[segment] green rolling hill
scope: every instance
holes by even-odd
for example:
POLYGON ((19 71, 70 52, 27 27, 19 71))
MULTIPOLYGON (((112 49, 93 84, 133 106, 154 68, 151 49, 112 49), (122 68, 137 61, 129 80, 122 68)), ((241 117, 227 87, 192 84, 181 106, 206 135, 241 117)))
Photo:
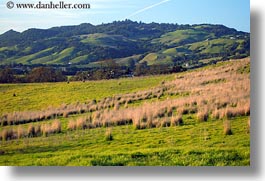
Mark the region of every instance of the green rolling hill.
POLYGON ((240 58, 250 56, 250 34, 220 25, 212 25, 208 24, 194 25, 162 24, 154 23, 146 24, 126 20, 96 26, 89 24, 83 24, 76 26, 71 26, 57 27, 44 30, 38 29, 30 29, 20 33, 12 30, 0 35, 0 65, 20 64, 29 65, 34 65, 38 64, 62 66, 73 65, 88 67, 90 66, 99 65, 98 61, 109 59, 113 59, 119 64, 126 66, 133 60, 134 64, 147 62, 147 65, 158 65, 162 64, 167 65, 183 65, 187 62, 194 64, 201 62, 208 62, 200 60, 209 60, 209 62, 226 58, 240 58))

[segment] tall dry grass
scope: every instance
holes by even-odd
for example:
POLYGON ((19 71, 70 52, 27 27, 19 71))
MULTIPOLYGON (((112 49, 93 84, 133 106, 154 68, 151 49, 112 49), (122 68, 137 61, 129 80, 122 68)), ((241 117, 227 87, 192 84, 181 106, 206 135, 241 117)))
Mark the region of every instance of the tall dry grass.
POLYGON ((251 127, 251 123, 250 118, 247 122, 247 133, 250 133, 251 127))
POLYGON ((208 120, 209 116, 208 110, 206 109, 202 110, 200 110, 197 114, 197 118, 199 122, 206 122, 208 120))
MULTIPOLYGON (((60 116, 67 117, 73 114, 78 114, 86 112, 91 112, 91 118, 87 119, 86 117, 73 121, 69 121, 68 126, 69 130, 83 129, 101 127, 106 127, 133 124, 136 129, 140 129, 167 126, 172 126, 184 124, 182 119, 182 115, 187 114, 195 114, 200 123, 206 121, 211 117, 215 119, 222 119, 224 120, 239 116, 250 116, 250 79, 249 74, 241 74, 235 71, 249 64, 249 59, 233 61, 230 64, 218 65, 213 69, 207 69, 189 72, 176 77, 176 80, 165 82, 159 86, 146 91, 141 91, 123 95, 118 95, 97 101, 91 101, 87 103, 81 103, 70 105, 63 105, 58 108, 51 108, 44 111, 26 112, 22 112, 7 114, 0 118, 2 126, 8 125, 23 124, 31 122, 41 121, 47 119, 53 119, 60 116), (144 102, 149 99, 156 100, 148 103, 142 103, 138 107, 128 106, 136 101, 140 101, 144 102), (167 95, 168 99, 157 101, 156 98, 167 95), (173 115, 175 114, 180 115, 180 117, 173 115)), ((42 133, 51 134, 61 126, 43 125, 40 129, 42 133)))
POLYGON ((183 120, 181 115, 176 115, 178 116, 172 116, 171 119, 171 126, 180 126, 184 124, 183 120))
POLYGON ((232 135, 233 134, 232 131, 231 124, 230 120, 225 120, 224 123, 224 134, 227 135, 232 135))
POLYGON ((105 134, 105 140, 107 141, 111 141, 115 138, 113 138, 112 129, 111 128, 107 128, 105 134))
POLYGON ((24 129, 20 126, 17 128, 17 137, 18 139, 26 137, 28 135, 24 129))

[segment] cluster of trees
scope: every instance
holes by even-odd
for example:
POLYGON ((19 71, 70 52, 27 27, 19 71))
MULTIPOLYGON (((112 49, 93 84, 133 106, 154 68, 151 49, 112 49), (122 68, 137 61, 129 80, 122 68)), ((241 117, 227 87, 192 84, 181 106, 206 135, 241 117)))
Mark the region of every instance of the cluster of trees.
POLYGON ((68 79, 67 78, 60 70, 56 70, 52 68, 46 67, 39 67, 32 69, 28 74, 24 75, 16 75, 14 71, 13 70, 9 68, 5 68, 1 70, 0 71, 0 83, 24 83, 43 82, 60 82, 65 81, 68 79))
POLYGON ((132 61, 127 67, 118 65, 115 61, 111 60, 105 60, 107 61, 102 61, 102 67, 100 68, 95 68, 88 71, 78 71, 75 75, 70 78, 71 81, 80 81, 93 80, 112 79, 124 77, 142 76, 149 75, 167 74, 185 71, 186 69, 181 66, 157 65, 147 65, 147 63, 146 62, 135 64, 132 61))
MULTIPOLYGON (((124 77, 128 77, 150 75, 167 74, 185 71, 184 67, 177 65, 174 66, 170 65, 149 65, 145 62, 136 64, 133 60, 129 61, 129 66, 122 66, 117 64, 114 60, 110 59, 108 60, 101 61, 101 65, 100 67, 77 71, 69 80, 70 81, 80 81, 93 80, 112 79, 124 77)), ((0 83, 22 83, 55 82, 59 82, 68 81, 67 74, 67 68, 63 73, 59 68, 41 67, 35 67, 28 71, 22 73, 24 74, 18 74, 18 71, 15 71, 15 69, 8 68, 4 68, 0 69, 0 83)))

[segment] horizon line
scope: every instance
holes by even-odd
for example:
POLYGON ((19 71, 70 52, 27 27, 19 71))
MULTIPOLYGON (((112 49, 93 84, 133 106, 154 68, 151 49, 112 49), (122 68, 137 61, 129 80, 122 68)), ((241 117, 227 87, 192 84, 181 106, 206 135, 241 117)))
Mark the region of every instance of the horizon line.
POLYGON ((115 20, 111 22, 104 22, 97 24, 95 24, 87 22, 82 23, 78 24, 74 24, 64 25, 54 26, 46 28, 37 28, 32 27, 21 31, 18 31, 12 28, 4 32, 0 33, 0 35, 2 35, 10 31, 14 31, 18 33, 22 33, 31 29, 46 30, 48 30, 54 28, 66 27, 75 26, 79 26, 85 24, 89 24, 93 26, 98 26, 102 25, 111 24, 115 22, 124 22, 129 21, 140 24, 140 23, 147 24, 153 24, 151 23, 160 24, 169 24, 183 26, 188 25, 186 26, 204 25, 216 25, 216 26, 220 25, 224 26, 228 28, 235 29, 237 31, 246 33, 250 33, 250 30, 248 31, 239 30, 233 27, 228 26, 224 24, 218 23, 197 23, 193 24, 185 23, 182 24, 170 22, 146 22, 139 20, 141 21, 134 21, 130 19, 125 19, 123 20, 115 20))

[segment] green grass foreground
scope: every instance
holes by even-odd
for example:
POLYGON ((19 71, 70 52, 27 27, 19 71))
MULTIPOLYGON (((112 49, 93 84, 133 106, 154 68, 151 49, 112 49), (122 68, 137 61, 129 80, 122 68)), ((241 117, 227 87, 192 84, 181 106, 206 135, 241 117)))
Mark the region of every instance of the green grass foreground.
POLYGON ((250 137, 247 131, 247 121, 248 117, 233 118, 232 123, 233 135, 223 135, 223 122, 213 120, 199 124, 195 122, 193 116, 187 116, 183 119, 187 124, 180 127, 172 127, 136 130, 130 125, 128 126, 114 127, 112 131, 113 141, 105 141, 105 134, 106 128, 93 129, 89 130, 81 130, 70 132, 66 132, 48 137, 30 138, 18 140, 14 140, 10 142, 3 142, 0 149, 5 151, 4 155, 0 155, 0 165, 39 165, 43 166, 48 165, 77 166, 139 166, 143 165, 154 166, 250 166, 250 137))

